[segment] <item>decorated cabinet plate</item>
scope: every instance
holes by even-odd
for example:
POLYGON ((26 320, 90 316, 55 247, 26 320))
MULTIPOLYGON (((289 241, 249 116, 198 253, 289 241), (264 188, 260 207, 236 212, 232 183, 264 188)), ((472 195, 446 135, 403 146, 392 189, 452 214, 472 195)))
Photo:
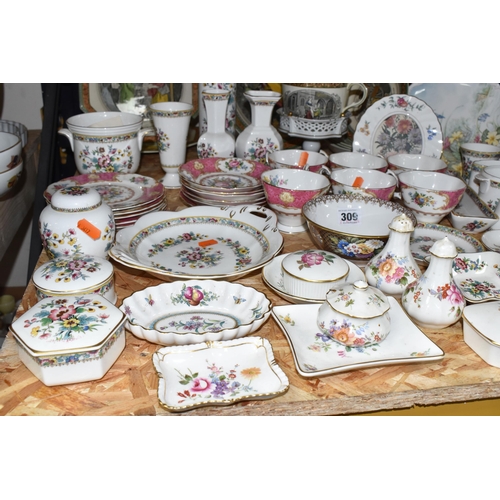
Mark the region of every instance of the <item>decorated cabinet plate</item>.
POLYGON ((466 300, 471 303, 476 303, 485 302, 493 300, 500 300, 500 254, 493 251, 486 251, 475 253, 460 253, 454 260, 452 268, 452 273, 455 284, 460 290, 466 300))
POLYGON ((262 267, 281 251, 283 244, 283 237, 277 228, 277 217, 272 211, 264 207, 251 205, 241 205, 232 207, 218 207, 196 206, 177 212, 156 212, 141 217, 133 226, 122 229, 116 234, 116 242, 110 255, 127 266, 149 271, 156 275, 171 278, 225 279, 229 281, 262 267))
POLYGON ((440 158, 443 150, 443 143, 441 126, 437 117, 431 108, 423 101, 415 97, 404 94, 396 94, 382 98, 369 107, 360 119, 353 137, 353 151, 380 155, 386 158, 393 154, 407 153, 412 154, 420 154, 440 158))
POLYGON ((391 331, 385 340, 379 344, 373 344, 368 347, 361 346, 354 348, 343 346, 321 332, 316 325, 317 314, 320 306, 316 304, 305 304, 285 306, 274 306, 272 315, 284 333, 290 345, 298 373, 304 377, 316 377, 354 370, 386 365, 425 362, 438 360, 444 358, 444 352, 425 335, 409 318, 395 299, 389 296, 391 324, 391 331))
POLYGON ((258 337, 217 342, 204 342, 189 346, 162 347, 153 354, 153 363, 159 377, 158 396, 160 405, 168 411, 181 412, 201 407, 230 405, 241 401, 269 399, 285 394, 289 387, 288 379, 275 360, 271 345, 267 339, 258 337))
POLYGON ((419 263, 428 265, 429 250, 435 242, 442 239, 446 236, 451 241, 456 245, 458 253, 473 252, 480 252, 484 251, 484 246, 476 239, 470 235, 450 227, 437 224, 427 223, 419 223, 415 228, 410 239, 410 247, 412 255, 419 263))
POLYGON ((148 204, 161 199, 164 193, 164 188, 161 183, 152 178, 135 174, 122 174, 114 172, 109 172, 105 173, 96 173, 80 175, 63 179, 48 186, 44 193, 45 199, 49 202, 55 192, 62 188, 70 186, 83 186, 90 187, 97 190, 102 197, 104 202, 108 204, 113 210, 137 207, 148 204))

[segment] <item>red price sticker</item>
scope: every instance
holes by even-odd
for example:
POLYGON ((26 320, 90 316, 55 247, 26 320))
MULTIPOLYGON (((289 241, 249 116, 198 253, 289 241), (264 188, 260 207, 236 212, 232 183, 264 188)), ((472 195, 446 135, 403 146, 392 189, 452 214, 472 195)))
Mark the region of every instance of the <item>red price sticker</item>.
POLYGON ((101 233, 100 229, 95 226, 90 222, 85 219, 80 219, 77 224, 77 227, 84 232, 90 237, 95 240, 99 239, 101 234, 101 233))
POLYGON ((358 210, 350 210, 342 209, 338 211, 339 215, 339 223, 342 224, 357 224, 361 222, 361 218, 360 213, 358 210))

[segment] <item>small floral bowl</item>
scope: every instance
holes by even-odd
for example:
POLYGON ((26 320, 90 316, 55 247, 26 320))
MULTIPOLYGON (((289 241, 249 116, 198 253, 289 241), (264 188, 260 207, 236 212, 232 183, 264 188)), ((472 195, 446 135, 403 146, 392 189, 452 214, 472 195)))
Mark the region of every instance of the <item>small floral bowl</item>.
POLYGON ((388 167, 387 161, 383 158, 372 154, 356 152, 347 152, 334 153, 329 156, 329 163, 332 168, 353 168, 362 169, 379 170, 383 172, 387 171, 388 167))
POLYGON ((276 213, 278 220, 278 229, 283 232, 291 233, 304 231, 307 229, 305 225, 305 220, 302 214, 302 208, 305 203, 327 192, 331 186, 330 180, 326 176, 316 173, 302 170, 290 169, 285 168, 270 170, 262 173, 261 178, 264 191, 268 206, 276 213))
POLYGON ((94 294, 101 295, 115 305, 117 298, 114 286, 114 267, 108 260, 90 255, 77 255, 72 257, 58 257, 40 266, 33 274, 32 280, 36 290, 37 299, 41 300, 48 297, 56 298, 94 294))
POLYGON ((286 292, 292 295, 306 299, 317 299, 324 300, 326 294, 330 288, 344 283, 349 273, 349 266, 345 260, 337 256, 332 253, 320 250, 306 250, 294 252, 288 255, 284 258, 281 264, 283 272, 283 285, 286 292))
POLYGON ((412 211, 395 202, 382 200, 374 197, 364 197, 356 195, 324 195, 304 204, 303 213, 313 240, 319 248, 332 252, 344 258, 360 261, 367 260, 382 250, 389 237, 389 225, 395 217, 404 213, 409 217, 415 227, 418 223, 412 211))
POLYGON ((272 169, 279 169, 286 168, 311 170, 311 172, 320 173, 321 169, 328 164, 328 156, 321 150, 319 152, 299 150, 300 149, 291 149, 287 150, 274 151, 271 153, 267 153, 266 161, 272 169), (307 157, 305 167, 299 166, 300 160, 304 153, 307 153, 307 157))
POLYGON ((456 207, 464 195, 467 186, 465 182, 457 177, 450 175, 437 172, 413 171, 399 174, 399 178, 401 197, 403 204, 414 212, 416 217, 419 222, 428 223, 438 223, 456 207))
POLYGON ((97 380, 103 377, 115 362, 125 347, 125 315, 105 298, 94 295, 81 295, 76 297, 45 298, 38 302, 11 325, 10 329, 19 347, 19 358, 33 374, 47 386, 71 384, 97 380))
POLYGON ((158 344, 166 346, 191 344, 208 341, 229 340, 242 337, 254 332, 266 322, 271 313, 272 305, 265 295, 250 287, 235 283, 211 280, 189 280, 162 284, 139 291, 124 300, 120 308, 127 316, 126 328, 139 338, 158 344))
POLYGON ((398 181, 396 176, 388 173, 384 173, 378 170, 347 168, 345 169, 333 169, 331 174, 332 190, 333 194, 358 194, 362 196, 371 196, 385 200, 390 200, 393 196, 397 186, 398 181), (359 180, 359 186, 355 183, 359 180))

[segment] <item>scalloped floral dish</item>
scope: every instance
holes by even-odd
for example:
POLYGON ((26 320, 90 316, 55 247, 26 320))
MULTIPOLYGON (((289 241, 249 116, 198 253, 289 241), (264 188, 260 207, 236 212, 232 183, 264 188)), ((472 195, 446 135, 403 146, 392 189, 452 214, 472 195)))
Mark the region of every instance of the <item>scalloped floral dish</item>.
MULTIPOLYGON (((275 293, 289 302, 296 304, 316 303, 317 304, 321 303, 325 300, 325 296, 310 299, 294 295, 290 293, 285 289, 284 282, 284 276, 282 266, 282 261, 288 254, 279 254, 272 261, 263 268, 262 273, 262 278, 265 284, 275 293)), ((349 271, 345 282, 352 282, 360 280, 365 280, 365 276, 362 270, 355 264, 344 258, 349 267, 349 271)))
POLYGON ((444 357, 444 352, 425 335, 409 318, 395 299, 389 295, 391 324, 391 330, 384 342, 366 347, 361 346, 356 348, 346 347, 338 343, 330 337, 320 332, 316 325, 319 304, 306 304, 274 307, 272 315, 286 336, 291 348, 298 373, 304 377, 316 377, 371 367, 398 364, 425 362, 439 360, 444 357))
POLYGON ((63 179, 48 186, 44 193, 45 199, 49 202, 55 192, 64 187, 73 186, 83 186, 91 187, 97 190, 102 197, 104 202, 108 204, 114 211, 118 209, 128 209, 142 206, 159 200, 163 197, 164 191, 163 185, 159 182, 152 178, 135 174, 122 174, 114 172, 100 173, 84 174, 63 179))
POLYGON ((110 252, 110 256, 127 266, 145 270, 164 279, 222 279, 228 281, 262 267, 281 251, 283 244, 283 237, 277 228, 277 216, 270 210, 260 206, 241 205, 232 207, 218 207, 196 206, 176 212, 159 212, 148 214, 142 217, 132 226, 117 231, 116 242, 110 252))
POLYGON ((486 251, 477 253, 459 253, 453 262, 452 271, 453 278, 455 283, 462 293, 464 297, 468 302, 475 303, 485 302, 495 300, 500 300, 500 254, 492 251, 486 251))
POLYGON ((413 256, 420 264, 428 265, 429 250, 435 242, 446 237, 455 244, 459 253, 474 252, 480 252, 484 251, 484 247, 477 239, 470 235, 450 227, 437 224, 425 223, 419 223, 416 227, 410 239, 410 248, 413 256))
POLYGON ((467 186, 465 193, 457 206, 453 209, 449 215, 450 221, 454 228, 470 234, 477 234, 485 232, 498 222, 499 218, 497 214, 491 210, 489 206, 481 200, 474 190, 467 186))
POLYGON ((402 153, 421 154, 433 157, 440 158, 442 153, 443 145, 441 126, 435 113, 425 102, 415 97, 404 94, 386 96, 369 107, 360 119, 353 137, 353 151, 377 155, 381 155, 386 158, 393 154, 402 153))
POLYGON ((141 290, 124 299, 120 308, 127 316, 126 328, 139 338, 161 345, 183 345, 209 341, 231 340, 242 337, 254 332, 264 324, 270 316, 272 305, 264 294, 251 287, 222 281, 204 280, 189 280, 162 284, 141 290))
POLYGON ((159 377, 158 394, 159 403, 165 409, 172 412, 180 412, 202 407, 231 405, 241 401, 271 399, 286 393, 289 388, 288 378, 276 362, 272 348, 268 340, 260 337, 245 338, 219 342, 205 342, 190 346, 177 346, 161 348, 153 354, 153 363, 159 377))

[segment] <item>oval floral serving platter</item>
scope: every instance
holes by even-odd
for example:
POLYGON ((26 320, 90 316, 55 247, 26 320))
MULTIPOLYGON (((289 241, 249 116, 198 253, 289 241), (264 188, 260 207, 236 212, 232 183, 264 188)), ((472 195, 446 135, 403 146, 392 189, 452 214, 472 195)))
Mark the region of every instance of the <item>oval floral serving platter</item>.
POLYGON ((335 341, 333 337, 320 331, 316 324, 319 304, 306 304, 279 306, 273 308, 272 315, 286 336, 291 348, 297 372, 304 377, 315 377, 378 366, 397 364, 425 362, 442 359, 445 353, 425 335, 411 320, 406 314, 395 298, 388 296, 388 300, 390 304, 391 330, 387 338, 378 344, 373 344, 369 346, 347 347, 335 341))
POLYGON ((484 247, 480 241, 470 235, 450 227, 437 224, 427 223, 420 223, 415 226, 415 229, 410 239, 410 247, 413 257, 422 264, 428 265, 429 250, 435 242, 442 239, 446 236, 451 241, 456 245, 458 253, 475 252, 480 252, 484 251, 484 247))
POLYGON ((83 186, 90 187, 97 190, 102 197, 104 202, 108 204, 114 212, 118 209, 129 209, 133 207, 138 207, 162 199, 164 192, 164 188, 161 183, 152 178, 135 174, 122 174, 114 172, 107 172, 103 173, 93 173, 80 175, 63 179, 48 186, 44 193, 45 198, 49 203, 53 194, 62 188, 70 186, 83 186))
POLYGON ((168 411, 181 412, 201 407, 230 405, 245 400, 255 400, 270 399, 284 394, 289 389, 289 380, 275 360, 271 345, 267 339, 259 337, 250 337, 245 339, 239 339, 217 342, 204 342, 189 346, 162 347, 153 354, 153 363, 159 377, 158 396, 160 405, 168 411))
POLYGON ((384 97, 368 108, 361 118, 356 128, 353 139, 353 151, 379 155, 386 158, 391 155, 400 153, 417 154, 440 158, 443 150, 443 143, 441 126, 435 113, 425 102, 413 96, 401 94, 384 97))
POLYGON ((110 252, 110 256, 127 266, 149 271, 153 274, 166 278, 174 278, 223 279, 229 281, 261 267, 271 260, 283 248, 283 237, 277 228, 277 216, 270 210, 264 207, 251 205, 241 205, 229 207, 196 206, 177 212, 159 212, 148 214, 140 218, 133 226, 122 229, 116 234, 116 243, 110 252))
POLYGON ((493 251, 487 251, 476 253, 460 253, 454 260, 452 268, 452 274, 455 283, 460 290, 467 301, 473 303, 477 303, 495 300, 500 300, 500 254, 493 251))
POLYGON ((264 294, 251 287, 223 281, 203 280, 190 280, 165 283, 138 291, 124 299, 120 308, 127 316, 126 328, 139 338, 162 345, 183 345, 209 341, 231 340, 242 337, 254 332, 264 324, 270 316, 272 305, 264 294))

